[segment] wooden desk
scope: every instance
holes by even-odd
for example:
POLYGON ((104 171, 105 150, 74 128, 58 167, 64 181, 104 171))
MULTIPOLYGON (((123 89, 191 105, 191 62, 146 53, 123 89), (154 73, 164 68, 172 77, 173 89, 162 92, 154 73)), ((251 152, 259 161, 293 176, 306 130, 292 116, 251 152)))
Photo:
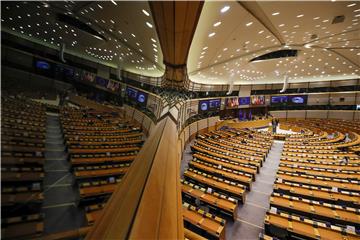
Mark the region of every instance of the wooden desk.
POLYGON ((317 227, 313 227, 313 221, 301 221, 300 218, 295 217, 291 217, 291 221, 289 221, 289 215, 285 214, 276 214, 268 212, 265 217, 265 230, 268 234, 270 225, 286 230, 291 234, 292 233, 311 238, 315 239, 332 240, 359 240, 359 236, 355 235, 348 232, 345 236, 342 232, 341 229, 334 226, 334 228, 328 228, 325 224, 317 223, 317 227))
POLYGON ((219 239, 225 239, 225 227, 218 222, 213 220, 214 219, 208 218, 203 216, 197 212, 190 210, 187 208, 183 207, 183 213, 184 221, 186 221, 206 231, 206 232, 219 239))
POLYGON ((220 176, 225 179, 229 179, 231 181, 239 183, 245 186, 250 192, 251 188, 251 183, 252 179, 251 176, 242 175, 235 173, 231 172, 233 171, 225 168, 219 169, 211 165, 206 163, 202 164, 201 162, 196 160, 193 160, 189 162, 189 166, 198 170, 212 174, 216 176, 220 176))
POLYGON ((198 189, 193 188, 188 185, 182 184, 182 192, 200 200, 207 203, 220 210, 227 212, 232 216, 234 220, 236 219, 237 205, 236 203, 230 201, 225 199, 219 198, 211 194, 209 194, 198 189))
POLYGON ((97 195, 108 194, 112 193, 115 189, 117 185, 116 183, 114 184, 108 184, 104 185, 87 187, 83 188, 80 188, 80 196, 84 198, 87 197, 95 196, 97 195))
POLYGON ((201 175, 193 171, 191 171, 187 170, 186 172, 185 170, 184 176, 211 187, 217 189, 222 192, 225 192, 241 200, 242 203, 246 202, 245 201, 245 190, 244 186, 237 184, 232 185, 230 182, 228 183, 221 181, 217 178, 216 179, 211 176, 207 175, 208 176, 201 175))
POLYGON ((343 225, 356 225, 360 226, 360 215, 357 213, 355 208, 347 208, 350 210, 344 210, 340 205, 321 204, 320 202, 303 199, 286 195, 281 196, 280 194, 274 193, 270 199, 270 205, 282 209, 284 209, 291 213, 296 212, 301 212, 301 215, 308 216, 315 216, 315 218, 320 218, 327 221, 332 222, 337 222, 343 225))

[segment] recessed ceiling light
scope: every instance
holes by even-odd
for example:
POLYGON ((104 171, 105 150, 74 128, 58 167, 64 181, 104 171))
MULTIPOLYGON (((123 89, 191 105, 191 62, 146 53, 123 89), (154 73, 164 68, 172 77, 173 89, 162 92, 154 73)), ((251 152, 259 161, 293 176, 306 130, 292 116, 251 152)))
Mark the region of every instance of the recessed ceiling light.
POLYGON ((356 9, 356 10, 353 11, 355 12, 359 12, 360 10, 360 9, 356 9))
POLYGON ((330 21, 327 19, 326 19, 321 22, 325 22, 323 23, 330 21))
POLYGON ((220 13, 224 13, 227 12, 230 8, 230 6, 225 6, 220 10, 222 12, 220 13))
POLYGON ((252 25, 253 23, 254 22, 250 22, 246 24, 247 27, 252 25))
POLYGON ((117 5, 117 3, 113 0, 110 1, 115 5, 117 5))
POLYGON ((352 7, 356 5, 356 3, 352 3, 352 4, 347 5, 347 7, 352 7))
POLYGON ((280 24, 279 27, 281 27, 285 26, 285 24, 280 24))
POLYGON ((227 51, 228 49, 229 48, 224 48, 223 51, 227 51))
POLYGON ((213 37, 215 34, 215 32, 213 32, 208 35, 209 37, 213 37))
POLYGON ((299 14, 301 15, 297 15, 297 18, 300 18, 304 16, 303 14, 299 14))
POLYGON ((206 46, 202 48, 204 49, 202 50, 205 50, 209 48, 206 46))
POLYGON ((262 30, 257 33, 260 34, 261 34, 265 31, 263 30, 262 30))
POLYGON ((212 26, 216 27, 222 24, 221 23, 220 21, 218 22, 217 22, 212 26))
POLYGON ((147 11, 143 9, 142 11, 146 16, 150 16, 150 15, 147 11))
POLYGON ((146 22, 146 25, 150 28, 152 28, 154 26, 148 22, 146 22))
POLYGON ((275 12, 271 14, 274 16, 279 15, 279 12, 275 12))

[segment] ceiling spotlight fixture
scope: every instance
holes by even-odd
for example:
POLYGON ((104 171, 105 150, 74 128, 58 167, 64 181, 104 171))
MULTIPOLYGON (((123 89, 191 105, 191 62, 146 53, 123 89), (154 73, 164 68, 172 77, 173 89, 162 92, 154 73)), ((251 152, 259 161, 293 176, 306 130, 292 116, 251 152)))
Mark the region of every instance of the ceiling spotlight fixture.
POLYGON ((300 18, 304 16, 303 14, 299 14, 301 15, 297 15, 297 18, 300 18))
POLYGON ((271 14, 274 16, 279 15, 279 12, 275 12, 271 14))
POLYGON ((253 23, 254 22, 250 22, 246 24, 247 27, 251 26, 253 23))
POLYGON ((146 22, 146 25, 150 28, 152 28, 154 26, 148 22, 146 22))
POLYGON ((156 40, 152 38, 151 37, 151 41, 155 43, 156 43, 156 40))
POLYGON ((117 3, 113 0, 110 1, 115 5, 117 5, 117 3))
POLYGON ((208 35, 209 37, 213 37, 215 34, 215 32, 213 32, 208 35))
POLYGON ((230 6, 225 6, 220 10, 222 12, 220 13, 224 13, 227 12, 230 8, 230 6))
POLYGON ((311 48, 311 45, 309 44, 305 44, 304 47, 307 48, 311 48))
POLYGON ((142 9, 142 11, 146 16, 150 16, 150 15, 146 10, 142 9))
POLYGON ((221 23, 220 21, 218 22, 217 22, 212 26, 216 27, 222 24, 221 23))

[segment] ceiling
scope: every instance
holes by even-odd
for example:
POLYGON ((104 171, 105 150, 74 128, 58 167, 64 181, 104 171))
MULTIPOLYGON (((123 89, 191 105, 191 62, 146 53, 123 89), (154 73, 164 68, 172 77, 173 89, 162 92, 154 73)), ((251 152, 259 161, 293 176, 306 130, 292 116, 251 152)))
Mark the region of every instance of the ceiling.
POLYGON ((231 1, 227 2, 207 1, 204 5, 191 47, 187 64, 190 79, 195 82, 206 84, 235 84, 278 83, 283 82, 284 76, 288 76, 290 82, 296 82, 346 79, 359 77, 360 53, 360 2, 352 1, 324 1, 318 2, 308 1, 304 2, 286 1, 239 2, 231 1), (299 50, 298 56, 264 61, 248 62, 253 58, 279 49, 295 49, 299 50), (345 18, 343 23, 332 24, 333 17, 344 14, 345 18), (314 39, 310 39, 313 34, 318 36, 314 39))
POLYGON ((116 67, 120 66, 124 70, 148 76, 161 76, 164 71, 161 48, 159 42, 148 2, 110 1, 48 1, 44 2, 36 1, 3 1, 1 8, 2 12, 1 16, 2 26, 2 30, 16 33, 28 39, 48 44, 58 48, 64 42, 66 46, 66 51, 75 53, 78 55, 87 57, 94 61, 104 63, 108 65, 116 67), (58 20, 56 13, 62 13, 76 18, 89 26, 105 37, 107 40, 102 40, 84 31, 58 20))
MULTIPOLYGON (((287 75, 290 82, 321 81, 359 78, 360 62, 360 3, 356 1, 333 1, 304 2, 286 1, 247 1, 243 2, 231 1, 206 1, 203 8, 194 36, 188 57, 187 66, 190 79, 194 82, 208 84, 247 84, 280 83, 287 75), (299 49, 298 56, 264 61, 248 62, 253 58, 280 49, 299 49), (343 23, 332 24, 333 17, 344 14, 345 18, 343 23), (311 38, 315 34, 317 38, 311 38)), ((14 33, 28 39, 59 48, 62 42, 66 44, 66 51, 89 58, 94 61, 121 68, 128 71, 148 76, 158 77, 164 74, 163 56, 148 2, 144 1, 50 1, 42 2, 2 1, 2 30, 14 33), (80 20, 106 38, 102 40, 84 31, 66 24, 58 20, 57 13, 62 13, 80 20)))

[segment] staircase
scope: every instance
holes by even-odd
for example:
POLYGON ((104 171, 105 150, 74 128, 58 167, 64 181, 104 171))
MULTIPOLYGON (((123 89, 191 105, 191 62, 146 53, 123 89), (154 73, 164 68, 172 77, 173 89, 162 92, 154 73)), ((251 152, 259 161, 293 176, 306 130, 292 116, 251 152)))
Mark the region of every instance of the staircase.
POLYGON ((45 146, 45 157, 44 170, 45 174, 43 183, 44 185, 44 201, 42 211, 44 215, 44 234, 56 233, 59 232, 76 229, 86 225, 85 211, 77 206, 77 204, 79 197, 79 191, 76 185, 74 176, 71 172, 71 167, 68 161, 68 157, 61 128, 60 120, 58 114, 48 113, 47 120, 47 128, 45 146))

